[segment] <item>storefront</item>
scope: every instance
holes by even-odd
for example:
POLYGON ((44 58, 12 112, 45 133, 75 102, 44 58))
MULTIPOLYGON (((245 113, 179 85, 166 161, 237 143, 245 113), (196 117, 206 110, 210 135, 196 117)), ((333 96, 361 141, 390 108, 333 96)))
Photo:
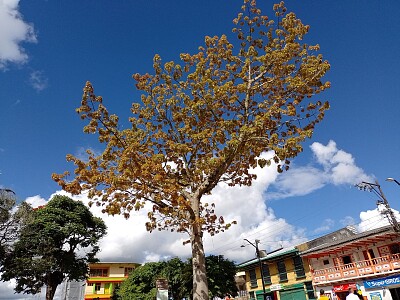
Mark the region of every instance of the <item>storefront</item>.
POLYGON ((282 300, 306 300, 306 294, 304 288, 304 284, 302 283, 298 283, 300 284, 286 285, 285 285, 283 289, 279 290, 279 299, 282 300))
POLYGON ((400 274, 396 274, 396 275, 364 281, 365 290, 368 295, 370 300, 400 300, 400 274))
MULTIPOLYGON (((298 284, 288 285, 278 284, 274 284, 269 287, 271 288, 266 289, 266 299, 269 300, 307 300, 305 288, 303 282, 298 284)), ((263 300, 262 291, 255 291, 256 300, 263 300)))
POLYGON ((358 291, 356 283, 347 283, 345 284, 337 285, 333 286, 332 293, 333 291, 333 299, 336 300, 345 300, 347 295, 348 295, 348 291, 351 287, 352 288, 358 291))

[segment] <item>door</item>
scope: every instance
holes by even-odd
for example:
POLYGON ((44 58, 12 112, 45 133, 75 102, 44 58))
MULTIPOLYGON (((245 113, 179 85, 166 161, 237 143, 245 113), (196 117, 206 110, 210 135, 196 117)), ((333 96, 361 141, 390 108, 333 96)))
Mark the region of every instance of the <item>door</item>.
POLYGON ((400 300, 400 288, 393 288, 389 289, 391 295, 393 300, 400 300))
POLYGON ((295 289, 287 291, 280 291, 280 300, 306 300, 306 297, 304 289, 303 288, 301 289, 295 289))
POLYGON ((111 294, 110 283, 105 283, 104 288, 104 294, 111 294))

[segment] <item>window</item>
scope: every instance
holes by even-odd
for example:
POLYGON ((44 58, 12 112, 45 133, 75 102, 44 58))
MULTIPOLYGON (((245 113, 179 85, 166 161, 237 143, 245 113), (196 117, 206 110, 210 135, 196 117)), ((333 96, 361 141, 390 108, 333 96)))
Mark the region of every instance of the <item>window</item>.
POLYGON ((349 264, 353 261, 351 261, 351 257, 349 256, 344 256, 342 257, 343 263, 344 264, 349 264))
POLYGON ((295 256, 294 258, 293 256, 293 261, 295 270, 296 278, 305 277, 305 273, 304 269, 303 262, 300 256, 295 256))
POLYGON ((91 286, 95 285, 91 282, 87 283, 87 286, 91 286))
POLYGON ((305 287, 307 294, 309 300, 314 299, 316 299, 314 291, 312 284, 312 282, 305 282, 305 287))
POLYGON ((287 276, 286 267, 284 261, 278 261, 277 263, 277 267, 279 275, 280 282, 281 281, 287 281, 287 276))
POLYGON ((269 284, 271 284, 271 280, 269 268, 267 264, 262 264, 263 276, 264 283, 269 284))
POLYGON ((96 291, 100 291, 101 287, 101 284, 100 283, 96 283, 94 284, 95 290, 96 291))
POLYGON ((124 274, 125 277, 129 276, 129 275, 134 269, 135 268, 129 267, 125 267, 124 274))
POLYGON ((250 284, 251 288, 258 287, 256 275, 255 269, 253 269, 249 271, 250 280, 250 284))
POLYGON ((108 275, 108 269, 106 268, 104 269, 90 269, 90 277, 107 277, 108 275))
POLYGON ((323 261, 324 266, 325 265, 329 265, 329 261, 330 260, 326 259, 324 260, 323 261))

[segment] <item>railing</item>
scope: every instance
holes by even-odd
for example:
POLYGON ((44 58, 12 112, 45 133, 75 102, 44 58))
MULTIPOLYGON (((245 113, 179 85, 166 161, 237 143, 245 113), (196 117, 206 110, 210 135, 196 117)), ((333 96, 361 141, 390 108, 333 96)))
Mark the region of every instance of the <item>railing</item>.
POLYGON ((359 261, 343 265, 335 266, 323 269, 314 270, 312 275, 314 282, 325 282, 330 281, 337 280, 349 277, 355 277, 378 273, 385 272, 393 271, 400 268, 400 254, 394 254, 366 260, 359 261))

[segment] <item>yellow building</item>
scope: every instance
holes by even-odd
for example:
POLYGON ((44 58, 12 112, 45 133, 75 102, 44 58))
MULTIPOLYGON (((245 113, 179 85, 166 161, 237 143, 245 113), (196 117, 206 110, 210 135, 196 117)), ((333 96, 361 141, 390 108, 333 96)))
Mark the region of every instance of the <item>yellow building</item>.
POLYGON ((242 263, 237 266, 239 271, 245 272, 246 288, 251 299, 263 300, 263 287, 261 278, 260 265, 261 265, 266 295, 266 299, 271 300, 310 300, 315 298, 310 272, 308 264, 305 265, 301 257, 300 258, 298 248, 293 247, 280 250, 260 258, 260 260, 256 258, 246 262, 242 263))
POLYGON ((107 262, 102 262, 100 263, 90 264, 89 266, 90 270, 89 277, 86 282, 85 292, 84 299, 86 300, 90 299, 103 300, 107 300, 111 298, 114 288, 127 278, 130 272, 140 265, 136 263, 129 263, 107 262))

